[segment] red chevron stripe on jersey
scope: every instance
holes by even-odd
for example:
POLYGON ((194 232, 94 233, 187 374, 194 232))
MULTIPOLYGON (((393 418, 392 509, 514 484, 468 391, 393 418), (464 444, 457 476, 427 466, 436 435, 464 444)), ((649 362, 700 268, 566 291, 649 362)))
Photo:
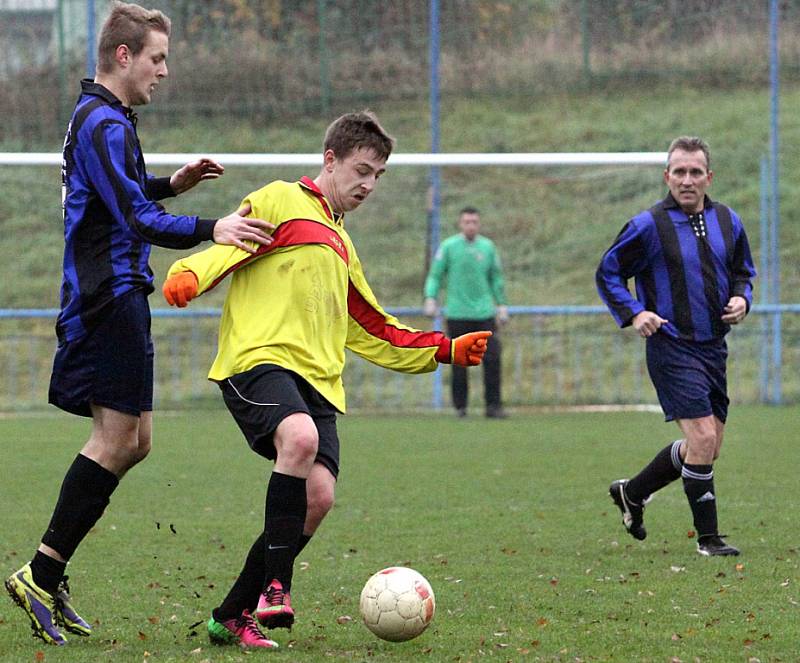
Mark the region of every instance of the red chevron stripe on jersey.
POLYGON ((351 281, 348 290, 348 311, 350 316, 366 331, 372 336, 386 341, 395 347, 416 348, 439 347, 442 351, 442 344, 447 346, 445 352, 449 353, 449 343, 443 344, 447 339, 441 332, 424 332, 404 330, 387 323, 383 315, 367 302, 351 281))
POLYGON ((345 246, 338 234, 328 226, 317 221, 302 219, 294 219, 281 223, 273 234, 273 242, 268 245, 261 245, 255 254, 251 254, 216 278, 206 291, 213 289, 216 285, 233 272, 248 264, 252 261, 277 248, 310 244, 322 244, 331 247, 349 266, 349 255, 345 246))

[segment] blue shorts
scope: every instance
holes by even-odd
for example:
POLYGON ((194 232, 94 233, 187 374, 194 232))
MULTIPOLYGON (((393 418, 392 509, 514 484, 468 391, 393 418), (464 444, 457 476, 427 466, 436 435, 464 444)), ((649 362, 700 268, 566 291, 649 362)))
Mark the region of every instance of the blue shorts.
POLYGON ((646 344, 646 356, 648 371, 657 393, 666 421, 701 418, 712 414, 724 423, 727 417, 729 401, 727 393, 726 363, 728 352, 725 340, 704 343, 690 342, 674 338, 660 332, 648 337, 646 344))
POLYGON ((151 333, 151 317, 146 294, 140 290, 134 290, 114 299, 104 311, 98 324, 82 338, 59 344, 55 356, 49 391, 49 403, 76 415, 91 417, 90 403, 135 416, 153 409, 153 367, 154 351, 151 333))
POLYGON ((273 364, 263 364, 219 382, 225 403, 253 451, 271 460, 277 457, 272 437, 278 425, 291 414, 301 412, 308 414, 316 425, 319 441, 316 461, 324 465, 334 477, 338 477, 339 467, 340 445, 336 425, 337 410, 298 374, 273 364))

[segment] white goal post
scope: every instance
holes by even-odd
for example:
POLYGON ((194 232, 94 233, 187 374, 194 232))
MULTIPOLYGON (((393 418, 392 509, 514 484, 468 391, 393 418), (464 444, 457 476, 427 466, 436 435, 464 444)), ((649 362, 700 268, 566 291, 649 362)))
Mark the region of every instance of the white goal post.
MULTIPOLYGON (((398 153, 390 156, 390 165, 423 166, 581 166, 604 165, 666 165, 667 152, 587 152, 583 153, 398 153)), ((226 166, 293 166, 322 165, 322 155, 318 153, 279 154, 275 153, 146 153, 147 166, 181 166, 200 157, 212 158, 226 166)), ((61 166, 62 157, 60 153, 28 152, 0 152, 0 166, 61 166)))

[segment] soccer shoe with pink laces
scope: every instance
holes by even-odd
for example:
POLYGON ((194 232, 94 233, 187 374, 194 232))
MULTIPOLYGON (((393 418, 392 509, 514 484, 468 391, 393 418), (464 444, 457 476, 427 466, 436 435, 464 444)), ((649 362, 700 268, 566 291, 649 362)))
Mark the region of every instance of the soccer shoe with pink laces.
POLYGON ((210 642, 216 645, 237 644, 244 649, 255 648, 263 648, 278 649, 279 645, 274 641, 266 637, 261 631, 258 625, 249 612, 245 610, 239 618, 219 622, 212 616, 208 621, 207 626, 210 642))
POLYGON ((264 626, 270 629, 279 628, 285 628, 290 629, 294 621, 294 612, 291 606, 290 593, 284 591, 282 583, 275 578, 260 596, 255 613, 256 619, 264 626))

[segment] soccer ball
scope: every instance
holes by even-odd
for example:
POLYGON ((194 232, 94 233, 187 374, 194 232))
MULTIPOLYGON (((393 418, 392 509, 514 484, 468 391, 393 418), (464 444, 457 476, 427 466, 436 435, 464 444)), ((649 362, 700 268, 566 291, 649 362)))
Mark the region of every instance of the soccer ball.
POLYGON ((366 627, 381 639, 394 642, 409 640, 421 634, 431 622, 435 611, 435 600, 433 590, 424 576, 412 569, 404 567, 391 567, 379 571, 369 578, 360 595, 360 611, 366 627))

